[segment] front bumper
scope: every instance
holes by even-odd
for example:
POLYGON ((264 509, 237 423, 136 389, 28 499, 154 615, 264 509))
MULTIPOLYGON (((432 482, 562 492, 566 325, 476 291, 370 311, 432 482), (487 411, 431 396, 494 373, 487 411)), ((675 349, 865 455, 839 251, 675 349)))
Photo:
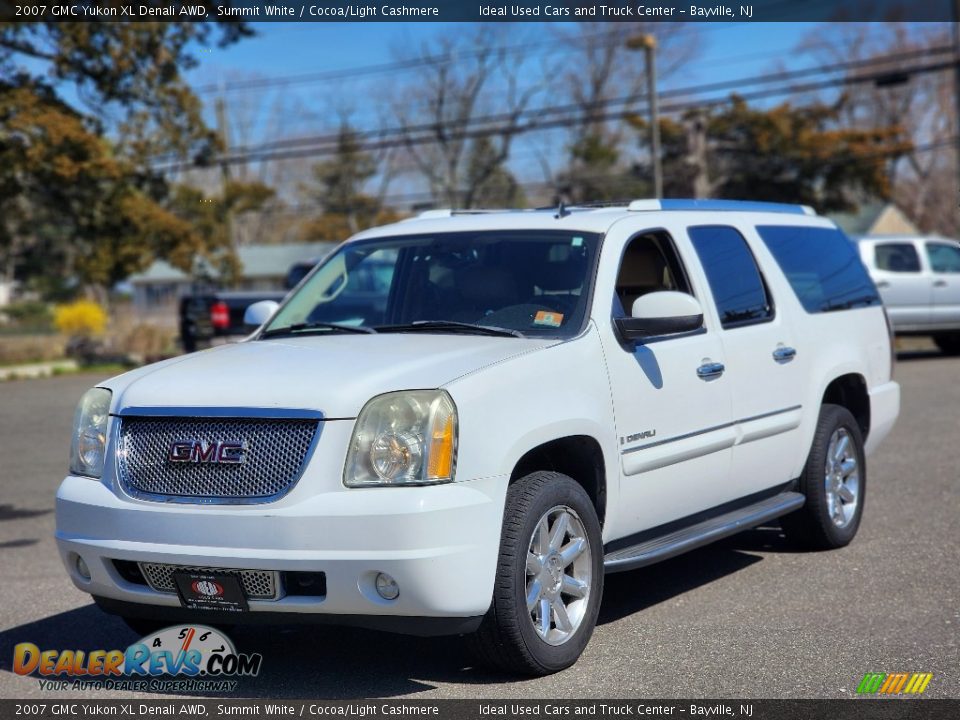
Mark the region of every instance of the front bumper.
POLYGON ((324 572, 326 579, 324 596, 287 595, 275 600, 249 600, 250 614, 229 621, 287 621, 298 616, 322 615, 335 622, 418 632, 463 632, 488 610, 492 595, 507 482, 507 476, 429 487, 345 489, 306 496, 292 494, 281 502, 256 505, 197 505, 149 502, 129 498, 110 487, 111 483, 71 476, 64 480, 56 496, 57 540, 60 554, 76 587, 94 596, 105 610, 124 614, 188 620, 176 596, 124 579, 113 561, 153 562, 202 567, 311 572, 324 572), (375 579, 381 571, 394 577, 400 586, 399 597, 389 602, 376 594, 375 579), (88 566, 91 578, 85 580, 76 569, 78 555, 88 566), (417 618, 436 618, 435 622, 416 623, 417 618))

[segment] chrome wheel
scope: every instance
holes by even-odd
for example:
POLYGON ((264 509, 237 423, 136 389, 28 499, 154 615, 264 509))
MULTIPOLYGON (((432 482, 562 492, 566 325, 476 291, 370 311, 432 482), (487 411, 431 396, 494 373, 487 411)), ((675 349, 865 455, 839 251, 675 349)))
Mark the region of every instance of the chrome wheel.
POLYGON ((846 527, 855 516, 859 500, 860 472, 857 452, 853 439, 845 428, 841 427, 833 432, 828 446, 825 465, 825 482, 827 513, 834 525, 840 528, 846 527))
POLYGON ((552 508, 541 517, 534 529, 529 545, 526 562, 526 604, 530 619, 538 635, 550 645, 562 645, 574 635, 583 620, 589 603, 592 581, 591 547, 584 526, 576 512, 568 506, 560 505, 552 508))

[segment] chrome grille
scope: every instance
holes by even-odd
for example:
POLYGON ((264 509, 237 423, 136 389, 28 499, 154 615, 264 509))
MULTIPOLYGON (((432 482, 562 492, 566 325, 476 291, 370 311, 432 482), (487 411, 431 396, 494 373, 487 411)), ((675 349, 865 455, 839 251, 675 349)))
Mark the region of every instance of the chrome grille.
POLYGON ((296 419, 151 417, 121 417, 118 438, 118 470, 121 483, 129 493, 148 499, 203 502, 226 501, 261 502, 276 498, 288 491, 301 475, 318 428, 318 421, 296 419), (172 444, 196 440, 208 446, 213 443, 241 443, 245 445, 244 462, 235 464, 206 462, 174 462, 169 459, 172 444))
POLYGON ((173 574, 177 571, 233 576, 239 578, 246 597, 254 599, 277 599, 279 586, 278 571, 212 568, 141 562, 138 564, 149 586, 155 591, 165 593, 177 593, 173 574))

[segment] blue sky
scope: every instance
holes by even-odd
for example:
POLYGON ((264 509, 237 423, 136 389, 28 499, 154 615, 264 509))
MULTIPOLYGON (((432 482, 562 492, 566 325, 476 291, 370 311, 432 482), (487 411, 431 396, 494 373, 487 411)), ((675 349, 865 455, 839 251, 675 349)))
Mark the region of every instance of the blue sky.
MULTIPOLYGON (((259 35, 224 49, 214 48, 198 54, 202 64, 188 75, 194 84, 216 83, 240 74, 265 77, 282 76, 370 65, 393 61, 395 49, 401 45, 417 45, 434 37, 461 33, 469 28, 469 24, 447 23, 258 23, 253 25, 259 35)), ((701 44, 697 61, 684 70, 685 79, 695 81, 733 78, 755 74, 764 65, 771 65, 779 59, 791 65, 790 49, 817 27, 818 23, 697 23, 701 44)))

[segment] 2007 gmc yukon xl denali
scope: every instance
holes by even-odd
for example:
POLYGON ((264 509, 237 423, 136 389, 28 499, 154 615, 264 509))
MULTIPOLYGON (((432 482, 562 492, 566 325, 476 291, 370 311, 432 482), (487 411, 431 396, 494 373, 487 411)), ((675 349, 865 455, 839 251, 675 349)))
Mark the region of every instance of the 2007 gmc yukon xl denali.
POLYGON ((563 208, 549 211, 429 212, 419 218, 362 232, 335 250, 283 302, 251 306, 247 319, 261 327, 249 340, 141 368, 109 380, 82 397, 76 416, 70 470, 57 495, 57 542, 75 585, 138 629, 148 621, 277 622, 320 620, 422 634, 465 633, 482 661, 514 671, 542 675, 573 665, 594 631, 605 574, 644 566, 777 517, 790 540, 818 549, 849 544, 861 521, 866 489, 865 457, 889 434, 900 409, 888 325, 878 295, 851 243, 831 222, 800 206, 740 202, 662 200, 605 208, 563 208), (358 305, 350 284, 370 264, 386 279, 365 308, 358 305))

